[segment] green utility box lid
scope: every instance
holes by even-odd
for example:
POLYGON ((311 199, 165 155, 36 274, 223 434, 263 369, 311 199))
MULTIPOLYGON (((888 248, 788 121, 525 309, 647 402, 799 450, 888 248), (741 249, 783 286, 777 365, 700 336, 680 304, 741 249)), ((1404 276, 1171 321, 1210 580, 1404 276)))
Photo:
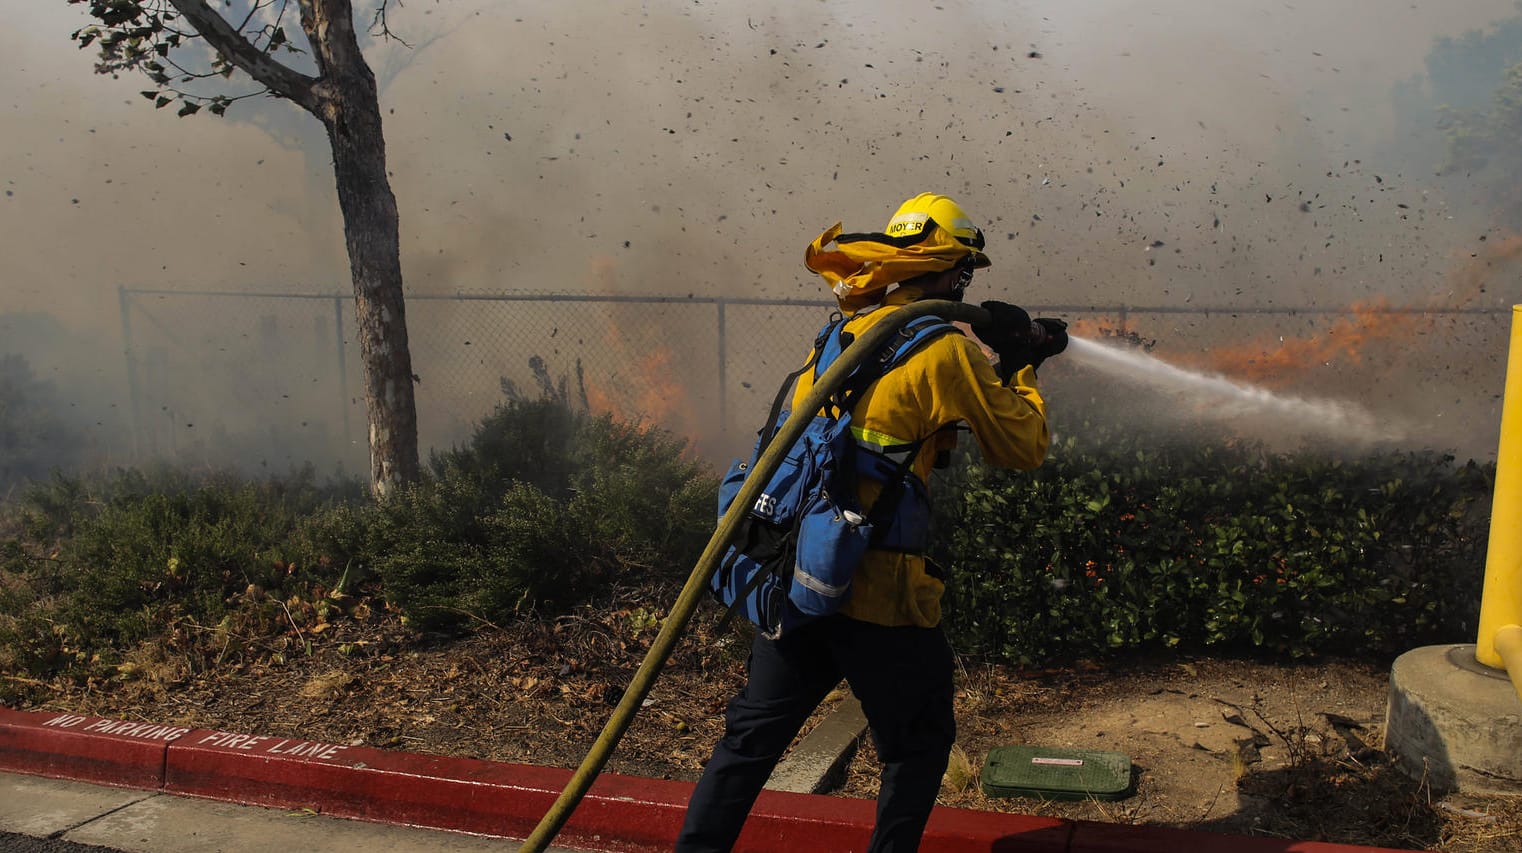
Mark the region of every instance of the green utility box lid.
POLYGON ((1067 800, 1119 800, 1130 796, 1132 790, 1131 761, 1127 755, 1116 752, 1017 745, 992 748, 984 764, 981 775, 981 788, 985 795, 997 797, 1026 797, 1067 800))

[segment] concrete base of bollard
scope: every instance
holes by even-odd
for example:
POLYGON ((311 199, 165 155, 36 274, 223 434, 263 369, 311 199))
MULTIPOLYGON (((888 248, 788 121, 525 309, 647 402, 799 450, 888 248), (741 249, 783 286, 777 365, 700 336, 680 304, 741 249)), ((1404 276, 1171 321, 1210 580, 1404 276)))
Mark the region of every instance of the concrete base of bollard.
POLYGON ((1400 767, 1415 779, 1425 777, 1436 792, 1459 791, 1490 794, 1522 794, 1522 703, 1505 674, 1476 663, 1473 644, 1420 647, 1398 657, 1392 668, 1385 740, 1385 748, 1400 767))

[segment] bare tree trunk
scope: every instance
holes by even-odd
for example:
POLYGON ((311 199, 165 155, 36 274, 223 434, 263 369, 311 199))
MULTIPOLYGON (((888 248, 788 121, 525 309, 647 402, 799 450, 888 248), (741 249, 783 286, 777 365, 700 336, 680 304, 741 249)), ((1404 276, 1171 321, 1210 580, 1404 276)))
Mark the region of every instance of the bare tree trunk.
POLYGON ((340 109, 345 119, 328 126, 334 154, 335 172, 356 303, 356 318, 365 375, 365 394, 370 429, 371 483, 377 497, 387 494, 397 485, 415 480, 418 475, 417 421, 399 256, 398 215, 395 200, 385 174, 385 157, 378 109, 340 109))
POLYGON ((387 174, 382 121, 374 77, 356 43, 349 3, 341 0, 308 1, 303 21, 322 74, 314 89, 316 114, 326 128, 333 152, 335 173, 356 302, 356 318, 364 369, 373 491, 379 498, 419 476, 416 411, 399 254, 399 217, 387 174))

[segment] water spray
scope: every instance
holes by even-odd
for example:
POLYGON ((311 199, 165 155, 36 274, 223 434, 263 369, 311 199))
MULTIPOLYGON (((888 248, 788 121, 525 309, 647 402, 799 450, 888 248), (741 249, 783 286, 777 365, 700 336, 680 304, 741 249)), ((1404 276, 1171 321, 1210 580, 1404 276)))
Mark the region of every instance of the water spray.
POLYGON ((1347 401, 1316 399, 1279 394, 1263 388, 1216 375, 1186 370, 1137 349, 1117 347, 1071 335, 1067 354, 1076 362, 1126 380, 1194 399, 1203 413, 1219 419, 1252 418, 1262 425, 1291 427, 1303 432, 1313 431, 1360 443, 1397 440, 1406 432, 1396 424, 1347 401))

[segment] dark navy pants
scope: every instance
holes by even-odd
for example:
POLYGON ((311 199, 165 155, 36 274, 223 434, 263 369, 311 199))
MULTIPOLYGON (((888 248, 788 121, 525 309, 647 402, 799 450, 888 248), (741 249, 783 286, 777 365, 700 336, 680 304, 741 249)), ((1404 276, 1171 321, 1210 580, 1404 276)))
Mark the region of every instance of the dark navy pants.
POLYGON ((915 851, 937 795, 955 737, 952 653, 940 628, 884 627, 836 615, 811 623, 773 642, 758 634, 751 648, 748 683, 726 708, 726 729, 693 793, 676 847, 679 853, 730 851, 756 798, 782 754, 823 697, 845 677, 863 707, 882 766, 876 821, 869 849, 877 853, 915 851))

